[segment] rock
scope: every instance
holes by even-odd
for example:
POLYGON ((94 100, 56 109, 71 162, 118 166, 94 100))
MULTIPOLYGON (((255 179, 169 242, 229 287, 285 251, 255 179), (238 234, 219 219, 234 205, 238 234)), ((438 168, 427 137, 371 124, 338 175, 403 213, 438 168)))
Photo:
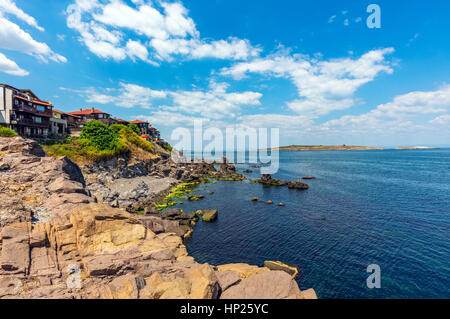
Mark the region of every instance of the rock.
POLYGON ((161 217, 164 219, 178 219, 182 212, 181 209, 169 209, 165 211, 161 214, 161 217))
POLYGON ((204 210, 202 216, 202 221, 207 222, 212 222, 216 220, 218 216, 218 211, 216 210, 204 210))
POLYGON ((255 198, 254 196, 251 200, 255 202, 256 202, 260 199, 259 198, 255 196, 255 198))
POLYGON ((218 279, 213 269, 209 265, 205 264, 194 268, 190 270, 185 273, 185 278, 190 282, 191 286, 191 290, 189 296, 192 299, 217 299, 219 295, 220 291, 220 287, 218 279))
POLYGON ((200 195, 189 195, 188 198, 189 201, 197 201, 204 198, 206 196, 202 195, 198 194, 200 195))
POLYGON ((249 169, 247 169, 242 172, 246 173, 252 173, 253 171, 249 169))
POLYGON ((154 206, 147 206, 146 208, 145 206, 144 213, 146 215, 159 215, 159 213, 154 206))
POLYGON ((322 221, 326 221, 328 219, 326 217, 322 217, 321 219, 322 221))
POLYGON ((301 296, 302 294, 303 299, 318 299, 317 295, 314 289, 311 288, 303 291, 301 291, 301 296))
POLYGON ((242 279, 248 278, 254 275, 265 272, 270 271, 268 268, 255 266, 242 263, 236 263, 234 264, 228 264, 217 266, 217 270, 220 272, 227 271, 232 271, 237 273, 240 277, 242 279))
POLYGON ((284 263, 280 261, 265 261, 263 266, 271 270, 279 270, 284 271, 289 274, 295 279, 299 278, 298 277, 298 268, 295 266, 289 265, 284 263))
POLYGON ((307 180, 311 180, 316 179, 316 177, 308 176, 304 177, 302 177, 302 179, 307 180))
POLYGON ((59 177, 52 183, 48 186, 48 191, 52 193, 77 193, 86 194, 84 187, 81 183, 69 180, 67 180, 63 177, 59 177))
POLYGON ((125 263, 114 259, 114 255, 105 255, 89 259, 86 260, 86 265, 89 276, 93 277, 102 276, 109 276, 114 275, 119 272, 122 267, 124 267, 125 263))
POLYGON ((124 275, 126 276, 117 277, 109 284, 100 289, 100 295, 102 299, 137 299, 139 295, 139 290, 137 284, 135 275, 124 275))
POLYGON ((292 182, 284 181, 277 179, 273 179, 270 174, 264 174, 260 179, 256 179, 255 182, 258 183, 262 184, 265 186, 288 186, 288 188, 293 189, 297 189, 304 190, 308 189, 309 186, 303 182, 297 181, 292 182))
POLYGON ((231 287, 223 292, 220 298, 223 299, 301 299, 302 295, 296 281, 288 274, 282 271, 268 271, 250 277, 243 280, 238 284, 231 287))
POLYGON ((296 182, 292 182, 288 183, 288 188, 291 189, 295 189, 306 190, 310 187, 308 185, 304 183, 299 181, 294 181, 296 182))
POLYGON ((222 290, 223 291, 227 290, 230 287, 237 284, 241 281, 241 278, 237 272, 233 271, 217 271, 216 274, 217 277, 222 290))
POLYGON ((1 262, 1 267, 3 270, 15 273, 19 273, 28 274, 30 262, 29 232, 31 228, 30 223, 19 223, 7 226, 2 229, 2 239, 1 262))
POLYGON ((268 204, 273 204, 273 201, 271 200, 269 200, 264 203, 268 204))
POLYGON ((278 206, 282 207, 287 206, 283 203, 279 203, 278 206))

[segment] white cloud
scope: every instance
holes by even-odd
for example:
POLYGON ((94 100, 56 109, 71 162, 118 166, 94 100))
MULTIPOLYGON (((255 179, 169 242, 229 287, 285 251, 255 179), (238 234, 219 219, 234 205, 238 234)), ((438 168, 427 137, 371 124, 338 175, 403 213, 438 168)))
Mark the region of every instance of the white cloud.
POLYGON ((29 72, 20 68, 15 62, 7 58, 4 54, 0 53, 0 72, 3 72, 11 75, 20 76, 25 76, 29 75, 29 72))
POLYGON ((336 17, 336 15, 333 15, 329 18, 328 23, 333 23, 336 17))
POLYGON ((168 127, 182 126, 185 127, 191 127, 196 120, 201 120, 205 125, 211 121, 205 117, 199 117, 180 114, 175 114, 171 112, 165 111, 155 111, 148 115, 141 115, 137 116, 137 119, 147 121, 153 125, 168 127))
POLYGON ((446 114, 437 117, 429 121, 429 123, 434 124, 441 125, 445 125, 450 124, 450 114, 446 114))
POLYGON ((10 0, 0 0, 0 15, 3 13, 11 14, 15 16, 19 19, 25 22, 29 25, 41 31, 44 31, 44 29, 38 25, 37 21, 31 16, 22 11, 20 8, 18 8, 14 2, 10 0))
MULTIPOLYGON (((323 127, 363 132, 371 131, 383 131, 387 130, 392 131, 409 129, 413 129, 419 125, 423 127, 423 118, 430 115, 444 113, 450 110, 450 85, 444 85, 441 89, 434 91, 422 91, 412 92, 395 97, 391 102, 377 106, 375 109, 367 113, 359 115, 347 115, 335 120, 331 120, 323 124, 323 127)), ((442 115, 428 122, 434 124, 440 124, 449 117, 446 115, 442 115)))
POLYGON ((53 52, 48 45, 42 42, 39 42, 33 39, 30 34, 21 29, 18 25, 4 18, 0 17, 0 48, 17 51, 38 57, 43 61, 52 60, 56 62, 67 62, 66 58, 53 52))
POLYGON ((179 2, 172 3, 161 1, 157 5, 149 2, 141 1, 132 1, 135 6, 131 6, 120 0, 108 0, 105 4, 95 0, 76 0, 73 4, 69 5, 66 11, 67 15, 67 25, 80 33, 80 41, 86 45, 91 52, 102 58, 111 58, 117 61, 123 60, 127 57, 139 59, 157 65, 155 60, 170 61, 179 56, 189 59, 217 58, 222 59, 244 60, 258 55, 261 50, 251 46, 248 40, 233 38, 215 41, 202 39, 193 20, 188 15, 188 10, 179 2), (129 41, 124 43, 125 37, 129 41))
POLYGON ((118 106, 127 108, 138 107, 143 107, 148 108, 151 106, 154 99, 164 99, 168 95, 163 91, 154 90, 133 84, 124 83, 120 83, 120 88, 116 89, 114 88, 100 89, 91 87, 83 90, 75 90, 61 87, 60 90, 71 91, 77 93, 85 98, 86 102, 90 103, 107 104, 113 104, 118 106))
POLYGON ((189 114, 199 114, 217 120, 227 118, 234 118, 240 113, 242 106, 253 106, 260 105, 261 93, 248 91, 236 93, 237 92, 227 93, 228 84, 224 83, 217 83, 212 81, 210 84, 210 89, 207 91, 202 91, 198 90, 194 91, 181 91, 167 92, 173 101, 172 105, 165 107, 166 110, 177 112, 183 112, 189 114))
MULTIPOLYGON (((10 0, 0 0, 0 48, 8 50, 18 51, 38 58, 42 61, 47 62, 50 60, 63 63, 68 62, 66 58, 52 51, 49 46, 45 43, 37 41, 28 33, 23 30, 20 26, 6 18, 4 14, 13 15, 20 20, 41 31, 45 30, 41 27, 40 27, 35 19, 18 8, 14 2, 10 0)), ((0 53, 1 66, 0 71, 13 75, 24 76, 29 74, 28 72, 20 68, 16 63, 5 56, 4 54, 0 53)))
POLYGON ((391 74, 393 70, 390 62, 386 61, 385 56, 394 52, 393 48, 382 49, 370 51, 356 59, 348 58, 335 59, 326 61, 298 54, 290 55, 283 52, 264 58, 259 58, 249 62, 241 62, 229 68, 223 68, 221 74, 231 76, 236 79, 242 79, 250 73, 254 73, 290 79, 297 88, 300 99, 288 103, 289 108, 300 114, 307 114, 311 116, 317 116, 326 114, 334 110, 342 110, 353 106, 357 102, 353 99, 353 95, 358 88, 371 81, 382 72, 391 74))
POLYGON ((344 22, 344 26, 348 26, 349 24, 349 19, 345 19, 344 22))
POLYGON ((227 92, 228 88, 228 84, 211 81, 208 89, 188 91, 184 90, 172 91, 160 91, 133 84, 120 83, 120 89, 103 89, 89 88, 82 90, 60 89, 73 91, 84 97, 87 103, 110 104, 128 108, 138 107, 165 112, 160 114, 171 113, 173 117, 177 117, 183 114, 190 117, 194 115, 201 118, 207 118, 217 120, 228 120, 239 116, 243 107, 261 105, 260 100, 263 94, 256 92, 249 91, 241 92, 227 92), (159 101, 157 106, 152 106, 153 102, 158 99, 163 101, 159 101))

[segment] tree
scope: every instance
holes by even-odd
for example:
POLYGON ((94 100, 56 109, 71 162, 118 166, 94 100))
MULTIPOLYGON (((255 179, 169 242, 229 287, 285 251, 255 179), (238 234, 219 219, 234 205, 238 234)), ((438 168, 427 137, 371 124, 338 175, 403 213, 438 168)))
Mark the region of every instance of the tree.
POLYGON ((82 129, 81 136, 80 134, 80 139, 84 139, 94 146, 100 150, 111 150, 115 148, 119 135, 112 130, 107 126, 99 121, 95 120, 88 122, 82 129))

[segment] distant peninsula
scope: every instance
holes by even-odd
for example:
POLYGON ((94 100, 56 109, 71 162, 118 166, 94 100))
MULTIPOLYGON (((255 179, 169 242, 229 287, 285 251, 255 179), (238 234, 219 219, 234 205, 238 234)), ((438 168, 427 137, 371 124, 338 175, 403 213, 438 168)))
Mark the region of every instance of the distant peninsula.
POLYGON ((347 150, 384 150, 384 148, 378 147, 359 146, 347 145, 332 146, 318 145, 292 145, 290 146, 284 146, 277 148, 268 149, 266 150, 285 151, 315 151, 332 150, 336 151, 347 150))
POLYGON ((436 149, 440 149, 437 147, 419 146, 413 146, 411 147, 398 147, 395 149, 400 150, 421 150, 436 149))

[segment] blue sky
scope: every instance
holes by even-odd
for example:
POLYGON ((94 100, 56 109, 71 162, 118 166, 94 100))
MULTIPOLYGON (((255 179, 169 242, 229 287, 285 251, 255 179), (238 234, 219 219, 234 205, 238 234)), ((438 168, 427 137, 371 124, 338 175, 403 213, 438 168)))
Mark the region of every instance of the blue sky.
POLYGON ((393 146, 398 145, 448 145, 450 138, 450 25, 448 1, 242 1, 229 0, 161 1, 131 0, 64 0, 52 1, 0 0, 0 82, 31 89, 42 99, 50 100, 57 108, 66 111, 95 107, 127 120, 146 119, 159 128, 167 140, 175 127, 191 127, 194 119, 203 119, 206 127, 280 127, 281 144, 351 144, 393 146), (370 3, 377 3, 381 9, 381 29, 368 29, 366 22, 369 15, 365 10, 370 3))

